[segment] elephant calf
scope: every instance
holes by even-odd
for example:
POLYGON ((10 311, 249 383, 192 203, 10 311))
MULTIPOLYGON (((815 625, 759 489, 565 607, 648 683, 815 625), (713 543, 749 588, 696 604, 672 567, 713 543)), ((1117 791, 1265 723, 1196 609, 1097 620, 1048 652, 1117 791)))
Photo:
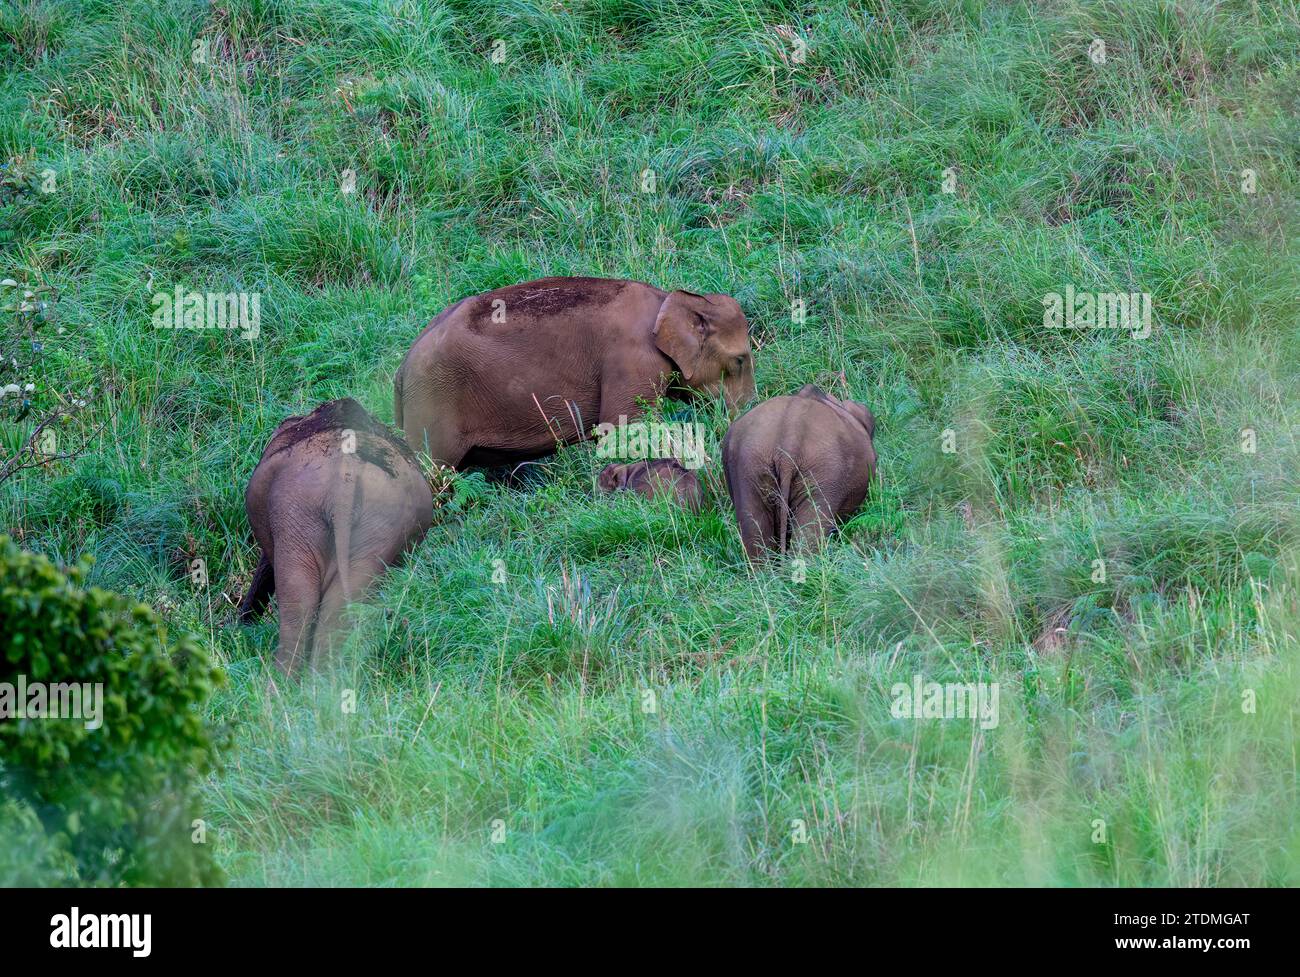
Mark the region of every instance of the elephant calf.
POLYGON ((249 621, 264 609, 273 592, 278 597, 280 627, 276 662, 286 674, 294 674, 303 662, 314 663, 319 652, 328 647, 345 604, 361 595, 386 568, 398 564, 405 552, 422 538, 432 522, 432 493, 410 448, 350 397, 322 404, 309 415, 290 417, 276 428, 245 490, 246 510, 261 553, 250 588, 238 608, 241 622, 249 621))
POLYGON ((681 506, 698 515, 702 505, 702 491, 697 476, 674 458, 665 458, 622 464, 610 464, 598 476, 598 487, 605 492, 624 490, 633 491, 649 499, 662 495, 672 496, 681 506))
POLYGON ((722 454, 726 482, 736 512, 743 544, 750 561, 757 562, 766 551, 780 552, 820 544, 836 521, 850 518, 865 499, 878 462, 873 444, 875 421, 869 409, 860 403, 841 400, 813 385, 806 385, 793 395, 773 398, 758 405, 732 423, 723 441, 722 454))

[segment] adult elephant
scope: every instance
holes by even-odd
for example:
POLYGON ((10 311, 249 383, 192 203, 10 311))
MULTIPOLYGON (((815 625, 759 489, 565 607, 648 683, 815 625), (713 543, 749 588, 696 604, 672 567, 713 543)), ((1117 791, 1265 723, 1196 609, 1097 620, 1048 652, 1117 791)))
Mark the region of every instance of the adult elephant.
POLYGON ((755 388, 747 322, 737 301, 725 295, 662 290, 641 282, 592 278, 548 278, 465 298, 438 314, 411 347, 395 376, 395 419, 411 447, 448 466, 490 466, 534 459, 587 435, 596 424, 641 416, 640 400, 652 401, 664 395, 721 394, 732 411, 754 398, 755 388))

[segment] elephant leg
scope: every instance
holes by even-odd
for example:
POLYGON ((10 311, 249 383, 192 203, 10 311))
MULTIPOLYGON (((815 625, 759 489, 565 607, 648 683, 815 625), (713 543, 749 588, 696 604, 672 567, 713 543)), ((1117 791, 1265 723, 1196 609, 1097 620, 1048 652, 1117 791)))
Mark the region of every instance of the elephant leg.
POLYGON ((325 575, 318 619, 315 631, 310 666, 319 670, 325 665, 335 647, 341 643, 345 635, 343 616, 349 602, 363 597, 386 568, 385 561, 375 556, 354 554, 350 562, 347 577, 349 585, 347 592, 343 588, 341 579, 334 566, 329 568, 325 575))
POLYGON ((736 490, 733 500, 743 547, 749 560, 756 563, 776 546, 776 529, 771 500, 771 492, 750 480, 745 480, 736 490))
POLYGON ((654 384, 647 384, 644 380, 631 375, 624 375, 615 373, 604 376, 601 385, 598 418, 582 418, 588 431, 597 423, 619 424, 640 419, 645 414, 638 401, 654 402, 661 395, 654 384))
POLYGON ((403 412, 404 434, 409 445, 418 453, 426 453, 434 462, 455 468, 459 467, 472 446, 466 443, 447 407, 438 410, 437 405, 406 403, 403 412))
POLYGON ((808 551, 817 549, 829 533, 833 525, 834 514, 823 493, 814 486, 796 482, 794 497, 789 500, 790 510, 790 550, 808 551))
POLYGON ((310 660, 317 622, 321 593, 320 573, 317 562, 309 557, 296 556, 282 548, 276 554, 275 569, 280 620, 279 644, 276 655, 276 663, 287 676, 295 676, 303 662, 310 660))
POLYGON ((320 669, 329 658, 341 630, 343 613, 348 602, 340 583, 337 579, 326 588, 321 599, 320 609, 313 646, 313 653, 309 665, 314 669, 320 669))

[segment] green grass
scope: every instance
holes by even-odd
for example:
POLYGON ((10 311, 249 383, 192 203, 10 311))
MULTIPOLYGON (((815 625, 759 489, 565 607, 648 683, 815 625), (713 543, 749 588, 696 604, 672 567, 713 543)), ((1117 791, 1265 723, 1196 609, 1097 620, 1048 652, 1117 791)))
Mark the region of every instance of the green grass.
MULTIPOLYGON (((141 598, 212 643, 232 680, 209 708, 235 735, 235 751, 203 796, 220 861, 235 884, 1300 885, 1296 763, 1300 604, 1300 326, 1296 312, 1300 15, 1294 2, 1129 0, 812 3, 607 0, 418 3, 389 0, 21 1, 0 10, 0 160, 56 181, 3 207, 2 276, 56 288, 59 333, 33 359, 36 414, 74 396, 90 402, 60 433, 79 453, 0 484, 0 530, 63 561, 94 554, 93 582, 141 598), (699 408, 714 443, 703 515, 595 494, 591 446, 572 448, 444 514, 411 560, 362 606, 336 672, 268 694, 276 617, 239 629, 231 613, 256 561, 241 494, 266 439, 282 417, 348 394, 391 421, 391 373, 426 320, 463 295, 550 274, 610 275, 736 295, 753 325, 759 394, 773 397, 814 381, 868 403, 878 419, 879 493, 817 559, 752 572, 745 562, 716 459, 725 421, 699 408), (262 293, 260 338, 151 329, 149 294, 180 284, 191 290, 262 293), (889 687, 918 673, 937 681, 998 681, 1000 725, 894 719, 889 687), (1042 296, 1075 289, 1151 293, 1154 334, 1045 330, 1042 296), (189 559, 205 559, 211 585, 196 591, 184 574, 189 559), (1088 59, 1092 39, 1106 41, 1105 64, 1088 59)), ((4 414, 5 455, 34 423, 4 414)), ((6 351, 26 341, 4 320, 6 351)))

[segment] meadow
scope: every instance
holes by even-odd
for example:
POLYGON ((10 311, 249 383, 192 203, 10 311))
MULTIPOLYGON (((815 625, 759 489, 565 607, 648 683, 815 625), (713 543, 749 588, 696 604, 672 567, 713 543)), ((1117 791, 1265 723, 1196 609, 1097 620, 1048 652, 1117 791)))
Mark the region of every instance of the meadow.
POLYGON ((0 462, 21 450, 39 417, 60 409, 56 458, 0 479, 0 533, 63 562, 93 555, 92 583, 146 602, 210 647, 230 678, 207 708, 234 739, 224 767, 202 787, 211 842, 231 885, 857 885, 1212 886, 1300 884, 1296 754, 1300 701, 1300 337, 1296 292, 1300 159, 1300 9, 1293 0, 863 0, 853 3, 722 0, 219 0, 20 0, 0 6, 0 162, 5 162, 0 274, 51 303, 40 334, 0 311, 1 384, 33 382, 28 414, 0 400, 0 462), (704 514, 593 491, 600 463, 590 442, 565 448, 507 480, 460 474, 423 543, 352 616, 353 633, 328 672, 270 691, 277 618, 240 628, 232 615, 257 560, 242 489, 278 421, 344 395, 391 423, 393 370, 429 318, 458 298, 546 275, 598 275, 735 295, 750 319, 760 397, 815 382, 874 411, 881 480, 860 513, 816 556, 753 570, 744 558, 717 458, 726 417, 717 404, 667 402, 663 416, 699 420, 711 437, 704 514), (174 290, 260 294, 260 333, 153 329, 151 295, 174 290), (999 684, 998 725, 895 717, 890 689, 914 679, 999 684), (1045 325, 1045 296, 1067 291, 1150 295, 1151 332, 1045 325))

